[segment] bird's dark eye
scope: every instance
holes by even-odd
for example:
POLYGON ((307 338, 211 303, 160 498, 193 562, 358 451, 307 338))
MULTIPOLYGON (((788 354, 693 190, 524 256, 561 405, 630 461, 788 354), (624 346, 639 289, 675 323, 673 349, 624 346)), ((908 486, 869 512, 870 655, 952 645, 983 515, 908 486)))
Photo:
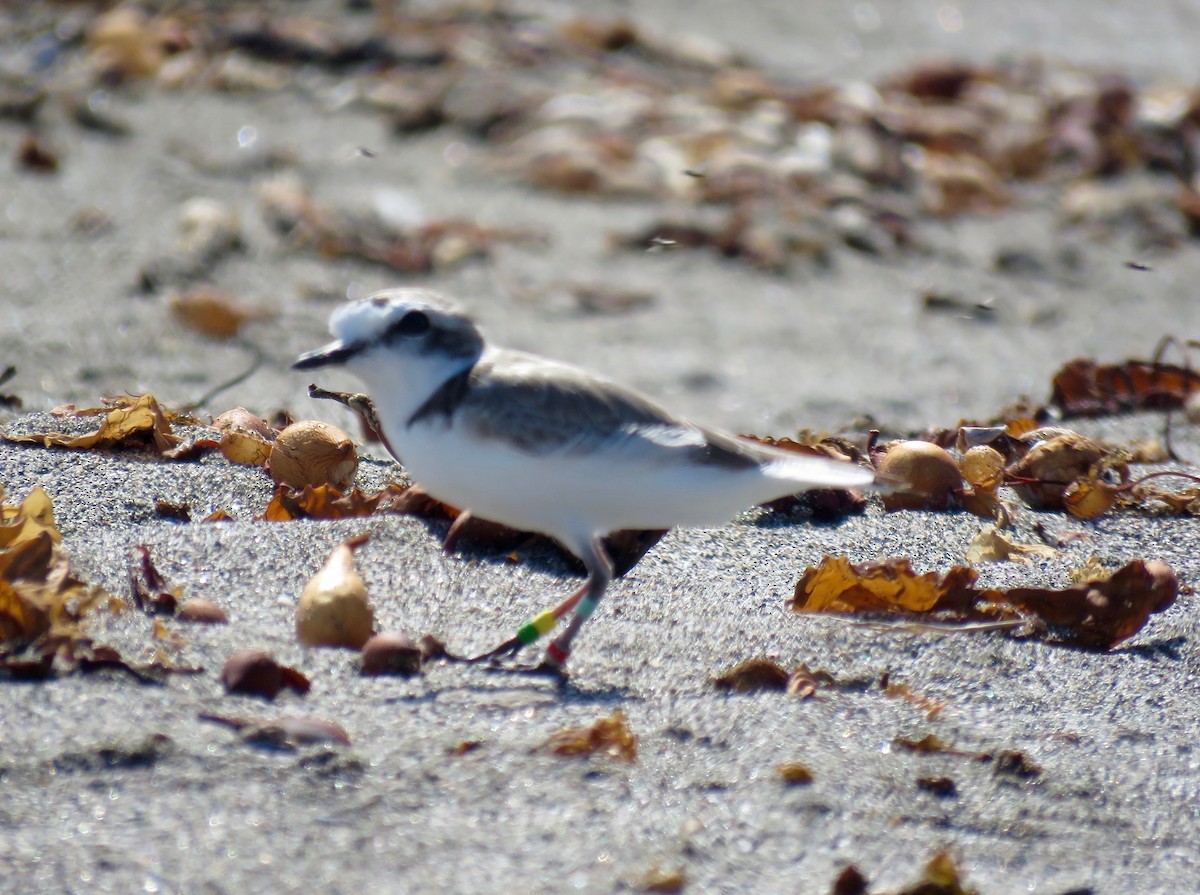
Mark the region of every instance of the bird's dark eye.
POLYGON ((413 310, 406 313, 393 327, 395 333, 402 336, 417 336, 429 331, 431 324, 429 318, 423 311, 413 310))

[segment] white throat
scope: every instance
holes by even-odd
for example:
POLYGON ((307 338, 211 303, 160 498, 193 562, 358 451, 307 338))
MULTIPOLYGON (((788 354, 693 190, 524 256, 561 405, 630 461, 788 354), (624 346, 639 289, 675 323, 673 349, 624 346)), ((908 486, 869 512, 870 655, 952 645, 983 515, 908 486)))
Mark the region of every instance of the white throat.
POLYGON ((403 433, 407 431, 407 422, 449 379, 471 368, 479 359, 432 354, 417 354, 381 345, 351 359, 346 368, 365 383, 374 403, 382 425, 402 442, 394 446, 402 452, 403 433))

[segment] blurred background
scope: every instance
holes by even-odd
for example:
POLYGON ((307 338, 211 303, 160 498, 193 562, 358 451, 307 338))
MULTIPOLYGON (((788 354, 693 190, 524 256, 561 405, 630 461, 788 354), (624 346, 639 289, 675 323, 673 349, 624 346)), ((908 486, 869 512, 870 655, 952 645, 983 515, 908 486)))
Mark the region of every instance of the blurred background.
POLYGON ((905 432, 995 416, 1015 401, 1045 402, 1052 373, 1073 357, 1148 357, 1164 334, 1185 339, 1199 331, 1196 171, 1200 4, 917 2, 860 3, 608 2, 224 2, 10 3, 0 15, 0 365, 14 369, 3 390, 11 413, 137 391, 216 413, 235 405, 337 419, 339 407, 311 405, 290 360, 323 340, 326 318, 338 302, 390 284, 428 285, 453 295, 478 316, 496 340, 584 365, 635 386, 696 419, 760 435, 873 427, 905 432))

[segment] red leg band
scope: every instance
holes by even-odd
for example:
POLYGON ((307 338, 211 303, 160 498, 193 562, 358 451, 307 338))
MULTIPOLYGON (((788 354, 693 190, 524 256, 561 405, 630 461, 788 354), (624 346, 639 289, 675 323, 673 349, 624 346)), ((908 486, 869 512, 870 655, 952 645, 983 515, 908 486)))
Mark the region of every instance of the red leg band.
POLYGON ((546 647, 545 654, 545 660, 561 668, 565 665, 569 657, 570 653, 559 646, 557 642, 553 641, 546 647))

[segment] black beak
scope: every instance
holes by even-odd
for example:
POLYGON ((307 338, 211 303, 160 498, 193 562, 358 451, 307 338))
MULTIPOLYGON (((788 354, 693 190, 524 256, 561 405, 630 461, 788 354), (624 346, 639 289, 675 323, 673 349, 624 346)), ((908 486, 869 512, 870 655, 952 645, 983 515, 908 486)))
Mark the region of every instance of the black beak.
POLYGON ((327 366, 339 365, 344 363, 361 349, 361 345, 356 343, 346 344, 338 340, 327 345, 304 354, 293 363, 292 368, 298 370, 309 370, 327 366))

